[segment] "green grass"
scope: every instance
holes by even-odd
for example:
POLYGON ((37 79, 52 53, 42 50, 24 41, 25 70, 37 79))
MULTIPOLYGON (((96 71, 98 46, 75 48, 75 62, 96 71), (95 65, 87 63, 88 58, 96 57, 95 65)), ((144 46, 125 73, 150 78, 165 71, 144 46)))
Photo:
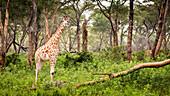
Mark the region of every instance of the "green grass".
MULTIPOLYGON (((67 81, 70 83, 65 83, 60 86, 58 86, 51 84, 50 67, 49 62, 46 63, 41 70, 38 79, 38 86, 37 84, 38 89, 34 90, 29 89, 34 86, 35 74, 35 64, 32 69, 28 68, 26 63, 26 59, 27 55, 25 54, 20 54, 19 57, 21 61, 15 64, 11 63, 5 68, 3 73, 0 73, 0 96, 7 96, 5 95, 14 96, 22 95, 27 96, 27 95, 34 96, 38 95, 43 96, 49 96, 53 95, 58 96, 95 96, 95 95, 100 96, 147 96, 145 95, 152 96, 160 96, 170 95, 170 66, 168 65, 157 69, 153 68, 149 68, 141 69, 130 74, 122 77, 114 78, 105 82, 98 83, 93 85, 84 86, 79 88, 75 88, 74 86, 80 83, 83 83, 88 81, 97 80, 102 77, 106 77, 107 76, 96 75, 92 75, 92 73, 98 73, 96 72, 105 73, 115 73, 123 71, 128 69, 135 65, 145 62, 143 61, 139 61, 135 60, 130 63, 123 61, 118 62, 114 61, 110 61, 109 59, 102 59, 97 56, 93 56, 93 60, 91 61, 73 62, 69 57, 69 62, 65 55, 59 56, 55 68, 54 80, 59 81, 67 81), (65 66, 65 63, 69 63, 70 65, 65 66)), ((77 60, 77 56, 75 56, 71 59, 77 60)), ((165 59, 160 57, 158 61, 165 59)))

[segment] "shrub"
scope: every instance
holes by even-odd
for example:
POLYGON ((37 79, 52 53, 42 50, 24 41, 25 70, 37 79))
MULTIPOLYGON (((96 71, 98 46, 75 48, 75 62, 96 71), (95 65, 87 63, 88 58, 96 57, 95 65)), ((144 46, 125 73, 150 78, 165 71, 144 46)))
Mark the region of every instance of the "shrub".
POLYGON ((20 57, 19 59, 19 54, 13 53, 14 54, 7 55, 6 58, 6 66, 7 66, 11 63, 15 65, 18 64, 22 63, 21 62, 20 57))
POLYGON ((108 47, 104 49, 102 49, 102 51, 100 53, 100 58, 102 59, 103 58, 108 59, 112 61, 119 61, 124 60, 122 61, 126 60, 126 56, 127 57, 125 52, 126 50, 126 46, 118 46, 114 47, 108 47))
POLYGON ((74 66, 78 66, 79 63, 76 62, 78 62, 82 63, 83 62, 92 62, 93 60, 93 58, 92 53, 91 53, 87 51, 82 51, 84 52, 79 52, 76 54, 67 53, 65 57, 64 63, 64 67, 68 67, 71 66, 69 67, 74 66))
POLYGON ((145 59, 144 57, 145 51, 145 50, 142 50, 138 51, 132 53, 133 58, 132 56, 133 62, 134 60, 141 61, 145 59))

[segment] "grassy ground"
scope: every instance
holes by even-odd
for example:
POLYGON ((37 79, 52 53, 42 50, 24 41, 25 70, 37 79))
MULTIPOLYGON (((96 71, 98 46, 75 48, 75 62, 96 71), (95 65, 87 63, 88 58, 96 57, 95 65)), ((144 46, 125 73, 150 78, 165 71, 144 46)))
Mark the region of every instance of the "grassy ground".
MULTIPOLYGON (((149 61, 141 61, 135 60, 129 64, 127 61, 112 61, 108 59, 102 58, 102 59, 98 56, 90 57, 90 60, 85 60, 81 61, 77 59, 78 55, 66 55, 58 56, 58 60, 56 64, 55 69, 54 80, 59 81, 67 81, 70 83, 65 83, 62 85, 57 86, 56 84, 52 84, 50 80, 51 79, 50 74, 50 66, 48 61, 41 70, 38 79, 38 83, 37 87, 40 87, 35 90, 30 90, 30 88, 34 86, 35 74, 35 64, 32 68, 28 68, 26 64, 26 60, 27 54, 19 54, 19 61, 11 63, 5 68, 3 73, 0 73, 0 96, 13 95, 11 96, 21 95, 28 96, 26 95, 33 96, 37 95, 44 96, 52 95, 61 96, 65 95, 78 96, 87 96, 91 95, 108 96, 124 96, 122 95, 131 96, 143 96, 147 95, 152 96, 160 96, 158 95, 166 96, 164 95, 170 96, 170 66, 168 65, 157 69, 153 68, 148 68, 139 70, 135 72, 125 76, 112 79, 105 82, 98 83, 93 85, 85 86, 78 88, 73 87, 78 84, 93 80, 97 80, 102 77, 107 77, 105 76, 95 75, 91 75, 98 72, 103 73, 115 73, 123 71, 128 69, 135 65, 145 62, 151 62, 149 61)), ((166 59, 166 58, 161 57, 157 60, 160 61, 166 59)))

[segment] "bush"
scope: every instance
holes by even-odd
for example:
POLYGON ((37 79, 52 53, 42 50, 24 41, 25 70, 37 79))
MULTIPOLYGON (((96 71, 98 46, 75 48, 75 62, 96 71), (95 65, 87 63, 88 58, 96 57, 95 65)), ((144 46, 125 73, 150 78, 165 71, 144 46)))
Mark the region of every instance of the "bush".
POLYGON ((108 47, 104 49, 102 49, 102 51, 100 53, 100 58, 103 59, 103 58, 108 59, 111 61, 122 61, 126 60, 127 56, 125 52, 126 52, 126 46, 117 46, 115 47, 108 47))
POLYGON ((11 63, 15 65, 17 64, 21 64, 21 59, 19 58, 19 54, 13 53, 14 54, 7 55, 6 58, 6 66, 7 66, 11 63))
POLYGON ((83 62, 92 62, 93 60, 93 58, 92 53, 91 53, 87 51, 82 51, 84 52, 79 52, 76 54, 67 53, 65 57, 64 63, 64 67, 69 67, 70 65, 70 67, 74 66, 78 66, 79 63, 76 62, 78 62, 82 63, 83 62))
POLYGON ((134 52, 132 54, 133 57, 132 58, 133 62, 135 60, 140 61, 145 60, 144 53, 145 55, 145 50, 142 50, 134 52))

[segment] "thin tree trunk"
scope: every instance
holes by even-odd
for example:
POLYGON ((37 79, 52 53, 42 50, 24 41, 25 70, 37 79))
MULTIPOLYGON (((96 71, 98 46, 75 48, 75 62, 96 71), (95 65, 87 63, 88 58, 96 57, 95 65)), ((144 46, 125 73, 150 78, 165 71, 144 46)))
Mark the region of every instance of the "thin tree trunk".
POLYGON ((167 51, 167 47, 166 36, 164 39, 164 51, 166 52, 167 51))
POLYGON ((154 56, 156 58, 159 50, 160 50, 161 45, 164 38, 165 38, 166 32, 166 25, 168 14, 168 10, 170 5, 170 1, 169 3, 170 0, 168 0, 167 0, 166 5, 165 14, 164 15, 164 19, 162 27, 162 31, 159 39, 157 45, 154 56))
POLYGON ((103 39, 103 35, 105 33, 100 34, 100 42, 99 46, 98 51, 100 51, 102 45, 103 39))
POLYGON ((57 12, 58 6, 60 2, 60 0, 58 0, 58 2, 56 6, 55 10, 52 17, 50 30, 49 33, 50 37, 51 36, 54 23, 55 17, 57 12))
POLYGON ((114 19, 115 23, 114 31, 115 33, 114 37, 115 39, 115 45, 118 46, 118 41, 117 28, 117 23, 118 25, 117 21, 118 17, 118 13, 116 13, 116 15, 114 19))
POLYGON ((68 28, 69 32, 69 51, 70 53, 72 48, 71 41, 72 41, 71 38, 71 31, 70 27, 68 28))
POLYGON ((130 7, 129 20, 129 29, 128 34, 127 47, 127 59, 130 63, 131 59, 132 45, 132 37, 133 23, 133 1, 135 0, 130 0, 130 7))
POLYGON ((78 18, 77 21, 77 30, 76 34, 77 40, 77 49, 79 53, 80 51, 80 38, 79 36, 80 32, 79 34, 80 28, 80 24, 79 26, 80 18, 78 18))
POLYGON ((156 59, 155 53, 158 42, 162 29, 163 24, 164 20, 164 16, 165 12, 166 2, 168 0, 163 0, 161 9, 158 23, 158 28, 156 36, 152 49, 152 55, 153 59, 156 59))
POLYGON ((113 39, 112 41, 113 33, 112 28, 110 31, 110 46, 113 46, 113 41, 112 43, 113 39))
POLYGON ((36 22, 35 27, 35 45, 34 43, 35 47, 34 50, 35 48, 34 53, 35 53, 38 47, 38 36, 39 38, 38 31, 38 27, 36 22))

